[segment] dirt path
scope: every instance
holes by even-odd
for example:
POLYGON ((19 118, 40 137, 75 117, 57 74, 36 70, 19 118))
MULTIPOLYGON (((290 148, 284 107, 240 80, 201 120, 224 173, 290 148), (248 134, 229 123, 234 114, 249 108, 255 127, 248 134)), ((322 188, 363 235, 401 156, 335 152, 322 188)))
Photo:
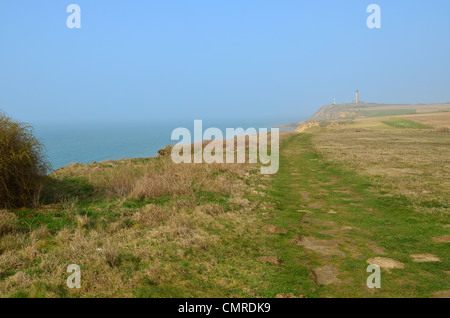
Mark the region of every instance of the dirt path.
POLYGON ((309 134, 299 134, 292 137, 283 145, 280 160, 280 171, 274 178, 272 198, 276 203, 276 212, 272 221, 262 229, 267 232, 270 238, 268 243, 273 249, 277 249, 276 262, 280 269, 277 277, 270 278, 277 281, 273 289, 279 292, 310 297, 400 297, 432 296, 436 293, 450 289, 447 283, 449 266, 448 251, 448 243, 438 243, 432 240, 435 232, 433 216, 420 216, 421 224, 410 224, 418 221, 418 214, 407 207, 402 200, 380 196, 367 180, 354 174, 342 171, 322 158, 315 149, 309 134), (368 276, 367 267, 370 263, 380 265, 382 273, 380 290, 367 288, 366 281, 368 276))

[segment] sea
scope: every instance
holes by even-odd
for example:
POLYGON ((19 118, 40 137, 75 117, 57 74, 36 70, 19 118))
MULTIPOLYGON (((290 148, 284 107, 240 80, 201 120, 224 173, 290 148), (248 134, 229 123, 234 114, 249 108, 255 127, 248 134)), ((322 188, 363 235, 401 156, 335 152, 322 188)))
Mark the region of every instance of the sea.
MULTIPOLYGON (((171 140, 172 131, 176 128, 181 127, 188 128, 192 136, 192 142, 199 141, 194 139, 194 121, 160 121, 133 123, 89 123, 65 124, 49 123, 33 124, 35 134, 45 147, 47 158, 54 170, 72 163, 81 163, 85 164, 107 160, 117 160, 127 158, 143 158, 156 156, 159 150, 170 144, 175 144, 179 141, 171 140)), ((262 119, 258 120, 203 120, 203 131, 211 126, 221 129, 225 137, 226 128, 271 128, 283 123, 274 119, 262 119)))

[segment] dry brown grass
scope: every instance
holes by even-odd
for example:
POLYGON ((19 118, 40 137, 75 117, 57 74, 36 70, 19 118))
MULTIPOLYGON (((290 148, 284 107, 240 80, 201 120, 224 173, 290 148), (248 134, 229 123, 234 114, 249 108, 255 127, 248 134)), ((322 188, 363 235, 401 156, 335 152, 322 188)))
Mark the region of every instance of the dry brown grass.
POLYGON ((0 210, 0 237, 12 233, 14 233, 15 229, 15 227, 13 223, 15 219, 16 218, 14 214, 9 212, 5 210, 0 210))
POLYGON ((438 133, 448 133, 450 132, 450 128, 446 127, 439 127, 434 130, 434 131, 438 133))
MULTIPOLYGON (((382 123, 383 118, 357 120, 351 124, 321 130, 314 134, 314 141, 322 153, 328 158, 369 177, 385 191, 391 195, 402 195, 411 199, 419 211, 448 213, 448 200, 450 196, 450 139, 448 134, 436 134, 426 130, 412 129, 407 130, 388 127, 382 123)), ((450 115, 444 114, 404 115, 395 118, 405 118, 417 120, 424 124, 450 122, 450 115)))
MULTIPOLYGON (((195 192, 202 191, 216 191, 224 193, 233 193, 243 186, 236 180, 230 181, 230 179, 241 178, 250 168, 249 164, 174 164, 169 157, 160 157, 143 160, 141 163, 130 160, 123 160, 106 164, 102 163, 96 163, 89 165, 72 165, 61 169, 53 173, 53 177, 60 179, 67 177, 82 177, 99 191, 112 198, 121 197, 129 197, 138 199, 153 198, 164 196, 181 196, 192 197, 195 192)), ((71 202, 72 198, 62 198, 67 210, 78 202, 71 202)))
POLYGON ((132 217, 135 222, 140 225, 154 227, 158 226, 164 223, 174 212, 166 209, 165 209, 159 205, 153 204, 148 204, 136 212, 132 217))
MULTIPOLYGON (((0 298, 16 295, 55 297, 81 296, 88 297, 132 297, 143 286, 147 285, 185 291, 185 295, 222 296, 227 294, 225 287, 208 291, 190 287, 196 281, 222 279, 218 273, 216 256, 209 251, 220 250, 227 254, 227 262, 242 262, 247 259, 246 251, 235 249, 235 243, 253 239, 258 233, 265 212, 270 206, 247 198, 263 195, 260 185, 271 177, 258 175, 258 165, 238 164, 173 164, 166 152, 157 158, 110 161, 86 165, 74 164, 54 172, 51 177, 55 180, 52 198, 53 202, 19 218, 12 213, 4 211, 0 213, 0 298), (66 285, 67 274, 66 269, 69 264, 78 264, 82 271, 82 289, 68 289, 66 285), (56 229, 49 230, 42 218, 47 218, 47 213, 58 213, 53 225, 56 229), (80 185, 89 185, 83 193, 79 191, 80 185)), ((236 295, 250 295, 244 283, 233 282, 233 288, 243 288, 236 295)), ((251 275, 254 267, 242 268, 241 274, 251 275)), ((153 296, 168 295, 157 293, 153 296)))
MULTIPOLYGON (((38 285, 44 283, 51 288, 46 290, 46 297, 54 297, 61 296, 56 292, 61 289, 68 290, 68 295, 92 297, 133 296, 133 290, 141 286, 142 282, 150 280, 156 285, 166 283, 175 284, 180 275, 177 263, 186 258, 186 250, 198 249, 205 250, 219 242, 219 238, 207 232, 204 228, 222 228, 219 222, 212 215, 221 214, 233 221, 239 228, 244 227, 255 220, 256 215, 241 215, 231 212, 227 217, 222 207, 213 203, 199 204, 192 201, 181 201, 172 204, 162 205, 150 204, 135 210, 122 218, 118 224, 112 223, 105 229, 86 229, 84 220, 80 223, 84 226, 73 229, 66 228, 59 231, 53 239, 46 228, 40 228, 28 234, 10 234, 2 237, 3 251, 0 257, 0 275, 13 271, 16 273, 0 281, 0 297, 6 297, 17 291, 27 291, 29 296, 36 296, 38 285), (80 265, 82 272, 82 288, 70 290, 64 285, 68 275, 65 271, 68 265, 73 263, 80 265), (39 247, 39 243, 46 241, 53 242, 51 250, 39 247), (124 227, 123 222, 127 220, 134 221, 134 227, 124 227), (132 265, 134 269, 131 274, 124 272, 123 268, 132 265), (24 272, 31 269, 41 274, 28 275, 24 272), (137 265, 125 264, 131 260, 137 265), (138 271, 137 263, 144 267, 138 271)), ((197 260, 200 266, 208 266, 209 260, 197 260)), ((242 234, 247 232, 243 229, 237 232, 242 234)))

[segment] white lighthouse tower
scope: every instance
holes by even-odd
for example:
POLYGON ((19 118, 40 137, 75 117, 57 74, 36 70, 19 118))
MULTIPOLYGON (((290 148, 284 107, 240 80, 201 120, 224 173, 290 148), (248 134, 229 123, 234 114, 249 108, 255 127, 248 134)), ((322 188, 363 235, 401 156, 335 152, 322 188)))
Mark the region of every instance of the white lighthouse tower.
POLYGON ((359 104, 359 90, 356 91, 355 103, 358 104, 359 104))

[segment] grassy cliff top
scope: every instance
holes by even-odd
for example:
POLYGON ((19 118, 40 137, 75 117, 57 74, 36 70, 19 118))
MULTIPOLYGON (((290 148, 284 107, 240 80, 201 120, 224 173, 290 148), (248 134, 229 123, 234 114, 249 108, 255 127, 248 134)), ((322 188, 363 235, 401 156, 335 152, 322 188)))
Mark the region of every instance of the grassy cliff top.
POLYGON ((443 111, 450 111, 450 103, 436 104, 387 104, 365 103, 345 103, 343 104, 332 104, 321 107, 308 121, 317 121, 340 120, 369 117, 374 117, 391 116, 407 114, 432 112, 443 111))

